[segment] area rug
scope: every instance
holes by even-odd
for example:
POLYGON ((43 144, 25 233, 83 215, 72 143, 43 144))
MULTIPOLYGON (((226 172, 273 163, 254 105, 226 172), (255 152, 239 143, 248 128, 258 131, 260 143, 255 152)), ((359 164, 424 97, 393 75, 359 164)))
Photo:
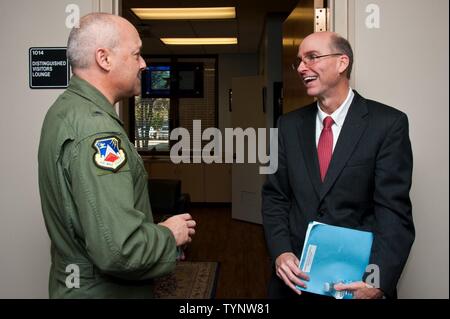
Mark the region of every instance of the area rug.
POLYGON ((163 299, 209 299, 214 298, 216 285, 218 274, 218 262, 197 262, 181 261, 177 263, 174 272, 169 275, 157 279, 155 283, 154 294, 154 298, 163 299))

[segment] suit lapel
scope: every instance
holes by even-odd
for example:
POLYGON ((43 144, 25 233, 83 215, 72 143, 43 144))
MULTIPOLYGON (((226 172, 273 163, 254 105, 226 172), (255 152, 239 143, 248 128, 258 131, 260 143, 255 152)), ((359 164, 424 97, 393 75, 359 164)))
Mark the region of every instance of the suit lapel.
POLYGON ((368 112, 365 100, 356 92, 348 112, 337 142, 324 182, 320 191, 320 200, 322 200, 328 192, 334 183, 352 154, 354 149, 361 137, 368 124, 366 116, 368 112))
POLYGON ((321 187, 322 187, 320 177, 316 144, 315 139, 316 122, 316 118, 317 110, 315 103, 302 117, 300 121, 297 123, 298 127, 299 138, 301 145, 302 152, 306 166, 311 180, 318 197, 320 195, 321 187))

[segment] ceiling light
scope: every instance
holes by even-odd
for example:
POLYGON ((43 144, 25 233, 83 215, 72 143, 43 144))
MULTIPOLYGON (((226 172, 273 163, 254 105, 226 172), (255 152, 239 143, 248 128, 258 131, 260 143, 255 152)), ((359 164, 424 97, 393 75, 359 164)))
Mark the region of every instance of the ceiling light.
POLYGON ((234 19, 236 15, 235 7, 204 7, 202 8, 131 8, 134 14, 136 14, 140 19, 145 20, 180 20, 193 19, 191 20, 200 19, 234 19))
POLYGON ((160 39, 164 44, 169 45, 233 45, 238 43, 237 38, 162 38, 160 39))

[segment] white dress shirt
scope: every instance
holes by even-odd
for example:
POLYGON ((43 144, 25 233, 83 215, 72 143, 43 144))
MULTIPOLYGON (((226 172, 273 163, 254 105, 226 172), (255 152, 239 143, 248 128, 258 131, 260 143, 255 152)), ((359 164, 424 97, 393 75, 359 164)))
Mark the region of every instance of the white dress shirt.
POLYGON ((317 102, 317 106, 318 110, 316 118, 316 147, 318 146, 320 135, 322 131, 323 127, 323 121, 327 116, 331 116, 334 121, 332 126, 333 138, 333 153, 341 130, 343 125, 350 106, 354 96, 353 90, 349 87, 349 92, 346 98, 342 104, 330 115, 322 111, 319 105, 319 102, 317 102))

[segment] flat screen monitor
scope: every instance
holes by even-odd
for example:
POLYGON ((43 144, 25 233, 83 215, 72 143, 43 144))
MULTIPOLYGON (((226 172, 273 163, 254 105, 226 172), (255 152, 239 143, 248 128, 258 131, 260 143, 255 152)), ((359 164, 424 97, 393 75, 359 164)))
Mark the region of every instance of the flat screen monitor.
POLYGON ((163 97, 182 98, 199 98, 203 97, 203 63, 181 63, 161 64, 151 64, 143 70, 141 79, 142 89, 142 97, 147 98, 159 98, 163 97))
POLYGON ((203 63, 177 63, 175 71, 176 77, 175 75, 176 93, 177 97, 182 97, 199 98, 203 97, 203 63))
POLYGON ((141 80, 142 86, 142 97, 170 97, 171 93, 171 84, 172 74, 170 65, 151 65, 146 67, 142 74, 141 80))

